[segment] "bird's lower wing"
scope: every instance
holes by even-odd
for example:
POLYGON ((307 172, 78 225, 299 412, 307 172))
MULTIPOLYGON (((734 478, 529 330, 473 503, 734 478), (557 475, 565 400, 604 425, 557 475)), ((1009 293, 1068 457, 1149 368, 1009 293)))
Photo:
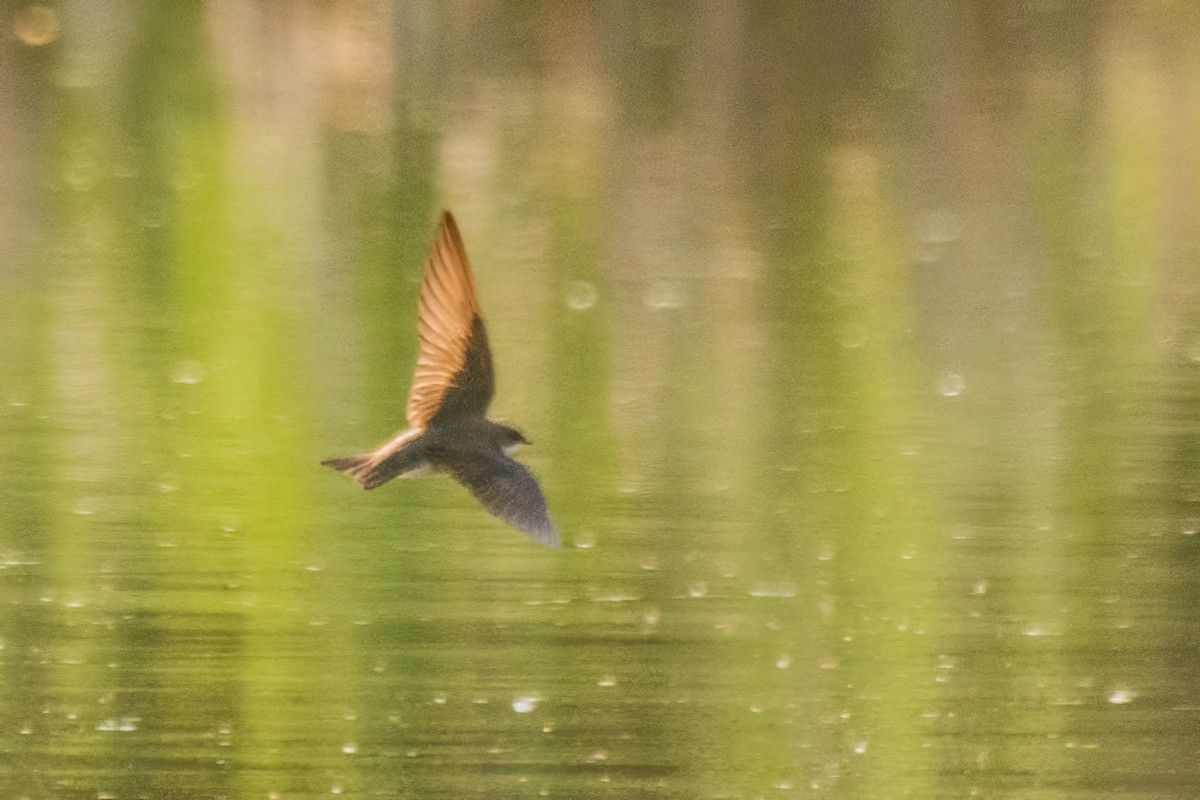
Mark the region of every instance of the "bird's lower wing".
POLYGON ((559 533, 549 517, 545 498, 534 476, 521 464, 511 459, 500 457, 474 459, 461 465, 452 471, 453 476, 467 488, 489 512, 538 541, 552 547, 558 547, 560 543, 559 533))

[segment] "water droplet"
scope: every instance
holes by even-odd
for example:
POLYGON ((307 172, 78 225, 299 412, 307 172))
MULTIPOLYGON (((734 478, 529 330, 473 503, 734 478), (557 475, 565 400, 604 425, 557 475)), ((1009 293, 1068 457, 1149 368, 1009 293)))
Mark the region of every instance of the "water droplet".
POLYGON ((860 741, 855 744, 853 748, 853 752, 857 754, 863 754, 867 751, 868 747, 868 743, 865 741, 860 741))
POLYGON ((583 281, 573 281, 567 286, 566 297, 566 303, 569 308, 580 311, 592 308, 597 300, 597 291, 593 283, 583 281))
POLYGON ((796 590, 794 585, 789 583, 757 583, 750 588, 749 595, 754 597, 771 598, 790 598, 796 596, 796 590))
POLYGON ((348 742, 342 745, 341 750, 344 754, 356 754, 358 751, 358 747, 357 743, 352 742, 348 742))
POLYGON ((1116 688, 1111 692, 1107 698, 1107 702, 1111 704, 1128 704, 1133 702, 1137 698, 1137 693, 1125 688, 1116 688))
POLYGON ((13 21, 13 31, 16 37, 22 44, 32 47, 38 47, 46 45, 57 39, 61 30, 61 25, 58 14, 54 9, 41 4, 34 4, 26 7, 17 13, 13 21))
POLYGON ((932 244, 947 244, 956 241, 960 236, 958 215, 954 212, 947 210, 936 210, 926 213, 920 223, 920 230, 919 237, 922 242, 932 244))
POLYGON ((617 681, 616 677, 611 675, 606 675, 600 679, 597 683, 598 686, 608 688, 614 687, 616 685, 617 681))
POLYGON ((574 537, 574 547, 578 549, 592 549, 596 543, 595 534, 590 531, 581 531, 574 537))
POLYGON ((944 372, 939 378, 937 384, 937 390, 940 395, 947 397, 956 397, 960 395, 965 391, 966 383, 964 376, 958 373, 950 372, 944 372))
POLYGON ((663 280, 659 280, 651 284, 644 293, 644 303, 651 308, 659 310, 680 308, 682 304, 677 288, 674 283, 663 280))
POLYGON ((622 603, 641 600, 642 598, 640 594, 630 593, 626 593, 619 591, 615 591, 607 594, 597 594, 589 599, 593 602, 614 603, 622 603))
POLYGON ((697 581, 688 587, 688 596, 692 598, 700 598, 706 596, 708 592, 707 584, 703 581, 697 581))
POLYGON ((539 702, 539 698, 532 696, 518 696, 512 702, 512 708, 514 712, 522 714, 529 713, 535 710, 539 702))
POLYGON ((856 349, 861 348, 867 343, 869 338, 866 329, 860 325, 849 325, 841 331, 838 340, 839 345, 845 349, 856 349))
POLYGON ((949 534, 951 539, 959 541, 974 539, 975 533, 972 527, 967 524, 957 524, 952 527, 949 534))
POLYGON ((192 385, 200 383, 205 377, 203 365, 199 361, 193 360, 185 360, 176 365, 172 378, 173 382, 186 385, 192 385))
POLYGON ((141 720, 140 717, 129 716, 125 716, 117 719, 107 719, 96 726, 95 730, 106 732, 130 732, 138 730, 138 724, 141 720))
POLYGON ((792 663, 792 657, 788 654, 780 654, 775 661, 775 666, 779 669, 789 669, 792 663))

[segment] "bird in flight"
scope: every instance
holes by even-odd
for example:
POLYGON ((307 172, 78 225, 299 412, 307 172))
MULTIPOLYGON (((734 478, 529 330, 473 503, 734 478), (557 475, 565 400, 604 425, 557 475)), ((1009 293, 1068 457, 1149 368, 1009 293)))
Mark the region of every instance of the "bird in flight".
POLYGON ((406 477, 432 470, 448 473, 467 488, 490 513, 542 543, 557 548, 561 539, 548 513, 546 500, 534 476, 521 464, 509 457, 519 444, 530 444, 517 429, 486 419, 486 411, 495 391, 493 361, 466 251, 453 216, 446 210, 442 215, 434 243, 426 262, 418 304, 419 353, 405 412, 409 428, 371 452, 320 462, 350 475, 365 489, 374 489, 397 477, 406 477))

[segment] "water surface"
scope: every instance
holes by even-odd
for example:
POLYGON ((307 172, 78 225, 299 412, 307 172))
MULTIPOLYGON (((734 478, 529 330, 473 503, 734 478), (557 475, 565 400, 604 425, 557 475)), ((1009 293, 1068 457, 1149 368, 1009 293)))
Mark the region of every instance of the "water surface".
POLYGON ((1177 798, 1200 787, 1200 537, 1200 350, 1194 13, 1180 6, 1106 7, 1090 14, 1054 4, 913 10, 887 2, 856 12, 819 4, 723 3, 708 8, 478 4, 170 4, 161 9, 81 1, 11 9, 0 54, 0 750, 0 788, 11 798, 265 797, 560 798, 1177 798), (471 254, 499 373, 494 411, 534 441, 520 456, 540 477, 566 546, 546 550, 484 513, 453 480, 401 481, 367 494, 317 462, 381 442, 399 428, 416 349, 415 309, 423 259, 440 208, 454 208, 471 254))

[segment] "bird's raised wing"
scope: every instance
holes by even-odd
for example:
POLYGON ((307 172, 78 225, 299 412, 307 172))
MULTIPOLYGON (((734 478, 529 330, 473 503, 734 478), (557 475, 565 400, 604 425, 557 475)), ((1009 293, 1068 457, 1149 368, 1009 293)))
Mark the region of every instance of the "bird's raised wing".
POLYGON ((495 391, 492 360, 471 271, 463 243, 453 216, 447 210, 442 216, 426 265, 418 305, 419 355, 407 403, 406 415, 410 425, 417 428, 427 427, 433 420, 461 415, 483 415, 495 391))
POLYGON ((490 513, 547 546, 558 547, 560 543, 559 533, 549 517, 546 500, 534 476, 522 465, 506 456, 479 456, 457 462, 451 471, 452 475, 469 490, 490 513))

